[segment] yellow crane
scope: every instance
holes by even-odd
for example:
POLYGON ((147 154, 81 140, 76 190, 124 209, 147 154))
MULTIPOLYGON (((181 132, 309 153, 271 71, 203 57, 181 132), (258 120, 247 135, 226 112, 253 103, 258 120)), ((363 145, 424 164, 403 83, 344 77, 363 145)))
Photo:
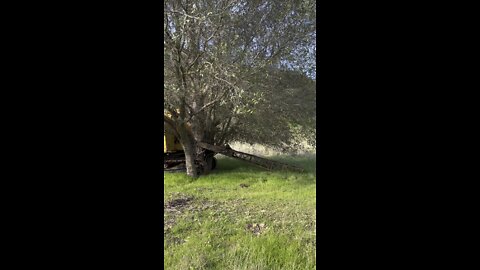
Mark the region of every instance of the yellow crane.
MULTIPOLYGON (((215 155, 220 154, 245 161, 269 170, 290 170, 302 172, 305 171, 303 169, 298 167, 263 158, 231 149, 228 145, 224 146, 213 145, 202 142, 196 141, 195 144, 204 151, 196 157, 195 163, 201 172, 205 169, 204 166, 207 166, 210 171, 216 168, 216 163, 215 155)), ((185 155, 182 144, 168 125, 165 125, 164 132, 164 171, 185 171, 185 155)))
MULTIPOLYGON (((182 145, 180 141, 170 129, 167 125, 165 125, 164 134, 164 170, 169 171, 185 170, 185 154, 182 145)), ((216 153, 207 149, 203 148, 203 152, 197 157, 196 164, 202 172, 204 166, 208 166, 208 170, 212 170, 216 168, 216 160, 214 157, 216 153)))

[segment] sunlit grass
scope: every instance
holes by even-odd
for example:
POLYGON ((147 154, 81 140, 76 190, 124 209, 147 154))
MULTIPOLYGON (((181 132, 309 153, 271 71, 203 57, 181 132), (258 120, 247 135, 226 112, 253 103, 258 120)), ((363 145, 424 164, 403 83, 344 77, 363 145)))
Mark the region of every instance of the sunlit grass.
POLYGON ((164 212, 165 222, 169 224, 167 230, 164 223, 165 246, 164 268, 169 269, 316 269, 316 182, 315 159, 311 157, 274 157, 278 160, 303 167, 308 171, 304 173, 284 172, 269 172, 237 160, 226 158, 219 159, 217 171, 193 181, 182 173, 164 173, 164 205, 177 198, 192 198, 185 206, 164 212), (261 224, 265 227, 257 235, 248 229, 249 224, 261 224))

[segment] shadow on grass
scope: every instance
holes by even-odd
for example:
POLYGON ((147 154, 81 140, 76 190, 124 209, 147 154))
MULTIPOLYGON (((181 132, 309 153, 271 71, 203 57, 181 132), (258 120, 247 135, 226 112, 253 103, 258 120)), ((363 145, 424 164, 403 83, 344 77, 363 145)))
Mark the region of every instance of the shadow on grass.
POLYGON ((257 171, 266 171, 266 170, 260 167, 254 165, 247 162, 227 157, 219 157, 221 158, 217 158, 217 167, 215 171, 214 172, 219 173, 236 171, 234 172, 257 171))
POLYGON ((176 183, 187 183, 209 181, 224 181, 233 183, 237 182, 252 185, 258 183, 265 183, 270 180, 279 181, 300 186, 306 186, 316 184, 316 160, 314 156, 280 156, 268 157, 272 160, 300 167, 305 169, 304 173, 277 170, 275 171, 270 171, 247 162, 229 157, 217 156, 217 168, 206 175, 200 176, 200 179, 193 179, 186 176, 185 172, 173 173, 169 173, 170 176, 176 179, 176 183))
POLYGON ((274 157, 269 157, 269 159, 287 164, 293 165, 305 169, 305 173, 296 173, 288 171, 269 171, 265 169, 250 163, 243 161, 227 157, 221 157, 217 158, 217 169, 212 172, 212 174, 220 175, 232 173, 257 172, 280 174, 284 173, 285 175, 289 175, 294 174, 300 176, 306 174, 312 174, 316 175, 316 158, 313 156, 276 156, 274 157))

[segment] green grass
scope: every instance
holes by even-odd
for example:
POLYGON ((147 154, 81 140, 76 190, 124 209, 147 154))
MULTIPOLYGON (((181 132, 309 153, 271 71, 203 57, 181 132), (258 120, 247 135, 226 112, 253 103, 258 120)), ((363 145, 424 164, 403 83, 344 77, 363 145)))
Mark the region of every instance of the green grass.
POLYGON ((192 180, 183 173, 164 173, 164 237, 164 265, 166 269, 316 269, 316 182, 315 159, 306 157, 276 157, 277 160, 304 167, 307 173, 279 172, 269 172, 237 160, 226 158, 219 159, 217 170, 196 180, 192 180), (249 226, 259 224, 265 225, 256 235, 249 226), (177 207, 169 204, 175 200, 189 198, 177 207))

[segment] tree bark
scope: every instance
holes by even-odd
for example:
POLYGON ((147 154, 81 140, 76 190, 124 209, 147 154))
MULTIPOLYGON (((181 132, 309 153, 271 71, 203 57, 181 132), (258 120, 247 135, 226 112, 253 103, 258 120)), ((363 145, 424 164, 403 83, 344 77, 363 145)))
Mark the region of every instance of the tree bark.
POLYGON ((198 178, 198 171, 197 167, 195 163, 196 154, 195 141, 193 137, 185 123, 176 127, 180 137, 179 139, 182 144, 185 156, 187 175, 194 178, 198 178))

